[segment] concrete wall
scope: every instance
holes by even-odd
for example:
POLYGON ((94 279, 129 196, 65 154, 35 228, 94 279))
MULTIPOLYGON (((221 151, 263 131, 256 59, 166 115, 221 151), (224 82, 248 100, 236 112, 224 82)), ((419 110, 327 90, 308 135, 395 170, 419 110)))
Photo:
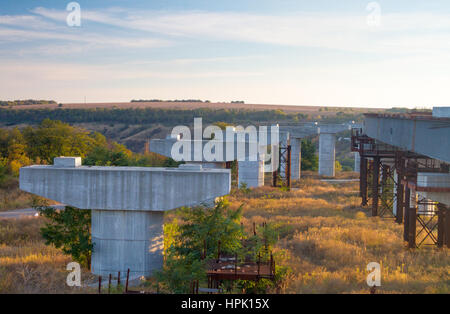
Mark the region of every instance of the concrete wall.
POLYGON ((335 175, 335 134, 327 133, 321 133, 319 136, 319 175, 334 177, 335 175))
POLYGON ((161 269, 163 265, 163 212, 135 211, 130 211, 92 210, 92 240, 94 247, 92 258, 92 272, 97 275, 107 276, 110 274, 117 275, 119 270, 124 278, 128 269, 130 269, 130 276, 149 276, 153 274, 155 270, 161 269))

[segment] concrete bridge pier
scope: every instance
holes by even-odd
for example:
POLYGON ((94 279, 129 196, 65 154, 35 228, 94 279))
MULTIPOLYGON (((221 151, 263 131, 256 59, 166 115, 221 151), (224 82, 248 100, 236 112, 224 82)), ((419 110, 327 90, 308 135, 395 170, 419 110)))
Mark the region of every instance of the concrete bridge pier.
POLYGON ((320 132, 319 135, 319 175, 334 177, 335 175, 335 133, 328 133, 320 132))
POLYGON ((91 233, 94 246, 91 260, 92 272, 97 275, 115 274, 119 271, 124 273, 129 269, 133 276, 150 276, 156 270, 161 269, 163 260, 163 212, 184 206, 189 207, 213 203, 215 198, 229 194, 231 186, 231 174, 229 169, 205 169, 200 165, 182 165, 178 168, 134 167, 117 167, 81 166, 81 157, 61 157, 54 160, 54 165, 36 165, 21 168, 19 182, 22 190, 81 209, 88 209, 92 211, 92 220, 91 233))
POLYGON ((299 180, 301 176, 301 138, 292 138, 290 139, 291 151, 291 179, 294 180, 299 180))
POLYGON ((239 186, 244 183, 250 188, 264 186, 264 162, 263 158, 258 159, 260 160, 252 161, 247 160, 243 161, 238 161, 238 178, 239 186))
POLYGON ((94 248, 92 255, 91 271, 98 275, 107 276, 110 274, 117 274, 118 270, 124 275, 129 268, 131 277, 140 276, 150 276, 157 270, 161 269, 163 265, 163 251, 164 245, 163 236, 163 211, 111 210, 92 210, 92 227, 91 231, 94 248))

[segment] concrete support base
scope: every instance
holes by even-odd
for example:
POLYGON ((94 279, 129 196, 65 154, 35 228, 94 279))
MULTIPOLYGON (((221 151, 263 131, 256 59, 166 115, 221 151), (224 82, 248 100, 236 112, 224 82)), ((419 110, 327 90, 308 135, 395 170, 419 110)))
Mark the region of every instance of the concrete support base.
POLYGON ((130 268, 130 277, 152 275, 155 270, 160 270, 163 265, 163 211, 157 211, 113 210, 92 210, 92 241, 94 245, 92 256, 92 273, 103 276, 107 276, 110 274, 116 275, 119 271, 124 275, 130 268))
POLYGON ((264 185, 264 160, 258 161, 238 161, 238 166, 239 170, 238 177, 239 186, 244 183, 249 187, 259 187, 264 185))
POLYGON ((292 138, 290 139, 291 147, 291 179, 294 180, 299 180, 301 176, 301 138, 292 138))
POLYGON ((321 133, 319 136, 319 175, 334 177, 335 175, 335 134, 321 133))

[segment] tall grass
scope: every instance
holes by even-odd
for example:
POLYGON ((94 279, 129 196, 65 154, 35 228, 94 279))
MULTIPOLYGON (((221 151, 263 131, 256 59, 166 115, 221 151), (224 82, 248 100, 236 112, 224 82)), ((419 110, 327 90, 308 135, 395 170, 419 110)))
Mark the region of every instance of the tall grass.
POLYGON ((292 185, 300 189, 289 192, 269 187, 256 188, 249 193, 234 192, 230 199, 234 207, 244 203, 244 224, 268 222, 277 225, 280 236, 276 250, 283 253, 279 263, 291 267, 292 273, 286 281, 282 293, 369 293, 369 288, 366 283, 367 272, 366 267, 369 262, 379 262, 382 267, 381 287, 377 291, 381 293, 450 293, 450 261, 448 249, 438 249, 434 247, 411 250, 407 249, 403 240, 403 226, 397 224, 391 219, 384 219, 377 217, 371 217, 367 208, 361 208, 358 196, 358 182, 335 184, 319 181, 314 175, 296 182, 292 185))
MULTIPOLYGON (((66 270, 66 266, 71 260, 70 256, 65 255, 58 249, 46 245, 40 235, 39 229, 43 224, 44 218, 26 218, 6 220, 7 219, 0 219, 0 293, 73 293, 82 292, 82 289, 70 287, 66 285, 66 278, 69 272, 66 270)), ((87 276, 87 270, 83 270, 82 275, 83 280, 83 274, 87 276)))
MULTIPOLYGON (((293 184, 299 190, 288 192, 281 189, 266 187, 244 191, 234 190, 229 198, 231 210, 243 204, 243 224, 250 229, 253 222, 260 224, 264 222, 273 224, 279 235, 279 240, 274 250, 277 264, 291 267, 292 272, 285 281, 280 293, 368 293, 369 289, 366 283, 367 272, 366 267, 369 262, 379 262, 382 267, 381 287, 377 291, 381 293, 450 293, 450 261, 448 249, 424 248, 413 250, 407 249, 403 241, 402 226, 395 224, 393 220, 371 217, 367 208, 361 208, 357 182, 334 184, 320 181, 316 176, 306 173, 307 177, 293 184)), ((44 222, 44 218, 23 218, 15 220, 0 220, 0 293, 59 293, 92 292, 96 289, 76 289, 66 286, 65 281, 68 273, 65 269, 71 258, 52 246, 45 246, 38 230, 44 222)), ((176 212, 172 211, 165 216, 167 221, 176 218, 176 212)), ((85 270, 81 273, 84 281, 89 271, 85 270)), ((344 175, 340 174, 342 178, 348 178, 350 174, 344 175)))

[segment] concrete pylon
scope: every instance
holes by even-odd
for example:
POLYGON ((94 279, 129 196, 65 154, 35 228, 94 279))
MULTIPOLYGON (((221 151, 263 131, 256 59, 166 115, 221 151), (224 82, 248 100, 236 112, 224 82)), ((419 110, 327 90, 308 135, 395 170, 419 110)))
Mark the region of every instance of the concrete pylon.
POLYGON ((55 159, 54 165, 39 165, 20 168, 20 188, 25 191, 82 209, 92 209, 92 239, 94 246, 92 257, 92 273, 99 275, 107 275, 120 271, 124 274, 128 268, 133 276, 150 276, 156 270, 161 268, 163 261, 163 215, 165 211, 184 206, 194 206, 212 202, 218 197, 229 194, 231 186, 230 169, 205 169, 200 165, 182 165, 178 168, 126 167, 96 167, 81 166, 81 157, 67 157, 55 159))
POLYGON ((301 176, 301 143, 302 139, 300 138, 290 138, 291 152, 291 179, 294 180, 299 180, 301 176))
POLYGON ((359 152, 354 152, 354 172, 358 172, 359 174, 360 170, 360 164, 361 160, 359 152))
POLYGON ((260 160, 252 161, 246 160, 244 161, 238 161, 238 178, 239 186, 244 183, 249 188, 259 187, 264 185, 264 161, 260 160))
POLYGON ((322 131, 319 135, 319 175, 334 177, 335 175, 335 133, 322 133, 322 131))

